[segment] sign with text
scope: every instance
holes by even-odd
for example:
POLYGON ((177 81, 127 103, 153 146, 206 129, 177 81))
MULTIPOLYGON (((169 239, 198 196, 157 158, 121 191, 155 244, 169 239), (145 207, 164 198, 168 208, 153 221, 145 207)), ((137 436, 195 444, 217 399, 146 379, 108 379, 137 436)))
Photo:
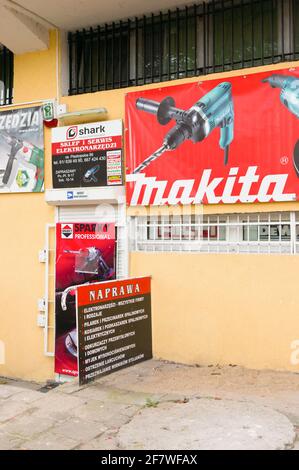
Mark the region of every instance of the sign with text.
POLYGON ((52 168, 53 188, 95 187, 121 185, 123 184, 122 159, 122 120, 114 120, 70 126, 59 127, 52 130, 52 168))
POLYGON ((291 69, 286 68, 243 75, 192 82, 131 92, 126 94, 126 166, 127 200, 129 205, 158 205, 278 202, 299 200, 299 67, 291 69))
POLYGON ((86 283, 93 283, 115 279, 116 265, 115 255, 116 239, 115 223, 96 223, 79 222, 75 223, 56 223, 56 258, 55 281, 55 370, 56 374, 78 376, 78 360, 76 310, 76 302, 75 295, 77 286, 86 283))
POLYGON ((77 314, 78 336, 78 358, 79 380, 80 385, 85 384, 95 379, 121 369, 152 358, 151 298, 150 277, 142 277, 115 281, 111 281, 80 286, 77 289, 77 314))
POLYGON ((40 106, 31 107, 8 110, 0 112, 0 193, 38 193, 44 191, 44 139, 42 113, 40 106))

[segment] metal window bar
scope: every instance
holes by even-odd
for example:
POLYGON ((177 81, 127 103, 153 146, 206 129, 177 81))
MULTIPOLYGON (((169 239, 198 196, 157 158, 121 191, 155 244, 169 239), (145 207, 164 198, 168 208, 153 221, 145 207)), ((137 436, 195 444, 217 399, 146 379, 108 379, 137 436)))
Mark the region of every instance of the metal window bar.
POLYGON ((133 238, 131 245, 132 251, 181 251, 212 253, 264 253, 292 254, 299 253, 299 217, 296 218, 294 211, 285 213, 276 213, 217 215, 210 216, 140 217, 132 218, 133 224, 131 231, 133 238))
MULTIPOLYGON (((299 0, 213 0, 164 12, 81 30, 68 33, 69 49, 70 83, 69 95, 161 82, 181 78, 292 60, 299 58, 299 0)), ((12 61, 12 55, 3 49, 1 57, 6 71, 8 60, 12 61)), ((12 91, 12 83, 7 74, 7 88, 12 91)))
POLYGON ((14 62, 13 53, 4 46, 0 44, 0 106, 12 104, 13 96, 13 78, 14 62))

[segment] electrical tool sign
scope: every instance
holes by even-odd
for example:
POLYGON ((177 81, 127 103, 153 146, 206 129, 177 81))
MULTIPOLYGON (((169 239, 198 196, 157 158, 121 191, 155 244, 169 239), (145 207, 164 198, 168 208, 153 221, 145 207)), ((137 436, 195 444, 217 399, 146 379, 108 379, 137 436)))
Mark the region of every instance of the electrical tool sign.
POLYGON ((55 328, 55 373, 78 376, 77 355, 77 335, 75 294, 77 285, 110 280, 115 278, 115 223, 58 223, 56 227, 56 271, 55 313, 56 317, 55 328))
POLYGON ((126 96, 126 125, 127 199, 129 205, 154 205, 236 203, 283 201, 299 200, 299 68, 293 68, 233 77, 225 79, 210 80, 129 93, 126 96))
POLYGON ((148 359, 152 358, 151 295, 151 277, 141 277, 93 284, 78 287, 77 292, 78 353, 79 375, 79 381, 80 385, 87 383, 95 379, 148 359))
POLYGON ((60 127, 52 129, 52 170, 53 188, 95 187, 100 186, 123 185, 122 162, 122 120, 114 120, 64 127, 60 127))
POLYGON ((41 107, 29 107, 0 112, 0 193, 38 192, 42 192, 44 188, 44 150, 43 123, 41 107))

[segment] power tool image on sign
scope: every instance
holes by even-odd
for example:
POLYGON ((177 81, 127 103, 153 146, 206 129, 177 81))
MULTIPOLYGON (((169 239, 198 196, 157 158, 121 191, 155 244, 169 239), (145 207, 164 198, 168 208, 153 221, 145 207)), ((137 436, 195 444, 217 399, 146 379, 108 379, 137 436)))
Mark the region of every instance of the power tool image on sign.
POLYGON ((98 224, 94 223, 59 223, 56 227, 56 252, 55 295, 56 299, 55 304, 55 373, 74 376, 78 375, 77 358, 77 335, 76 312, 76 290, 78 285, 111 280, 115 278, 115 225, 111 223, 98 224))
POLYGON ((43 127, 40 107, 29 108, 0 113, 0 192, 42 192, 44 187, 44 168, 43 127))
POLYGON ((4 133, 1 133, 0 135, 10 146, 7 163, 5 169, 0 169, 0 189, 5 187, 10 190, 15 184, 21 191, 42 192, 44 181, 44 151, 30 143, 4 133), (34 177, 30 178, 30 174, 34 174, 34 177))
POLYGON ((200 142, 206 138, 215 128, 220 127, 220 139, 219 144, 220 148, 224 150, 224 165, 228 163, 229 146, 233 140, 234 132, 234 112, 231 88, 231 84, 227 82, 223 82, 218 85, 196 102, 190 109, 186 110, 180 109, 175 106, 175 100, 171 97, 167 97, 159 103, 155 101, 142 98, 137 98, 136 105, 137 109, 157 116, 158 124, 165 126, 173 119, 176 123, 167 133, 164 138, 162 146, 140 164, 134 171, 134 173, 139 173, 153 161, 160 157, 165 151, 174 150, 178 148, 184 141, 189 139, 194 143, 200 142))
MULTIPOLYGON (((280 100, 283 105, 294 115, 299 119, 299 81, 298 77, 277 74, 273 74, 267 78, 263 79, 262 82, 267 83, 273 88, 278 88, 281 90, 280 95, 280 100)), ((299 139, 298 139, 294 148, 293 161, 294 167, 297 175, 299 178, 299 139)))
MULTIPOLYGON (((115 278, 115 272, 114 268, 110 267, 105 260, 101 250, 93 245, 92 247, 82 248, 78 250, 64 250, 64 253, 67 253, 71 255, 75 255, 75 273, 83 275, 88 275, 89 282, 84 283, 84 285, 92 283, 92 281, 107 281, 115 278)), ((63 312, 67 312, 69 307, 74 304, 77 285, 73 285, 64 289, 63 293, 58 293, 58 297, 60 297, 60 305, 63 312), (67 304, 69 300, 70 305, 67 304)), ((77 328, 72 329, 65 337, 64 345, 67 352, 76 358, 77 358, 77 328)))

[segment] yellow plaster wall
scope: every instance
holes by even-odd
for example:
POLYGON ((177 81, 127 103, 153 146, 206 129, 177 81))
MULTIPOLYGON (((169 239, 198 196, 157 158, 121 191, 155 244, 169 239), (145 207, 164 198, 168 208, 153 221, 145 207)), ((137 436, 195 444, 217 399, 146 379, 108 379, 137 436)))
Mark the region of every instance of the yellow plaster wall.
POLYGON ((287 369, 299 372, 299 365, 291 364, 292 342, 299 339, 298 292, 299 257, 278 255, 195 254, 165 253, 131 253, 131 276, 152 275, 153 346, 155 357, 186 363, 203 365, 216 364, 236 364, 251 368, 287 369))

